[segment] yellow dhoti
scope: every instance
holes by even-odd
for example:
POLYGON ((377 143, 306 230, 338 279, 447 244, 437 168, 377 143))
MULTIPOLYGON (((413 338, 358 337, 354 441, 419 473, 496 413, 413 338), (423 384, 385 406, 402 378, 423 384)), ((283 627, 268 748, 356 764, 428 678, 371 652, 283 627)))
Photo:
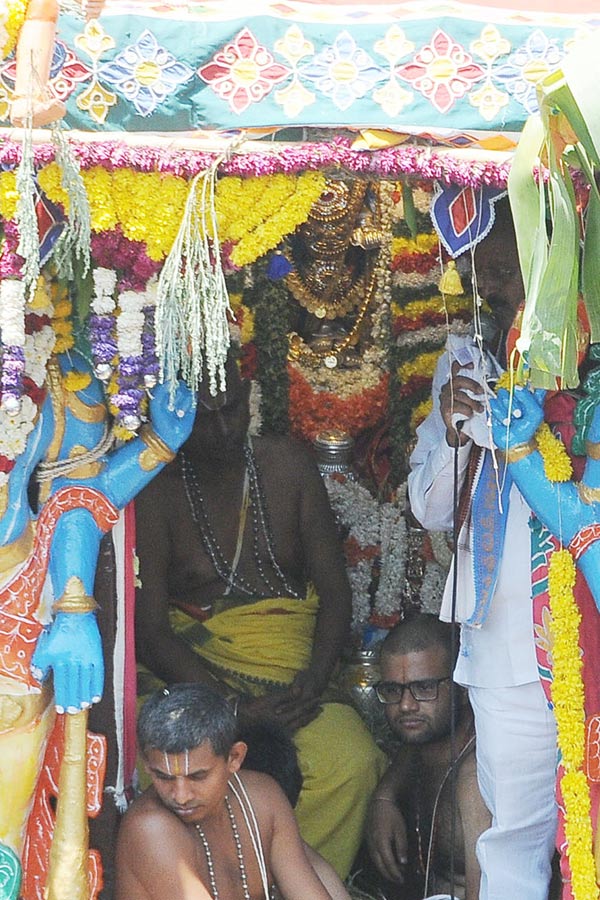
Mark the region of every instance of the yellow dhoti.
MULTIPOLYGON (((296 815, 303 838, 332 864, 342 878, 347 877, 361 841, 367 806, 371 795, 387 765, 386 757, 377 747, 369 731, 353 708, 340 702, 324 702, 322 711, 314 721, 294 735, 304 784, 296 810, 296 815)), ((171 627, 232 687, 257 696, 289 684, 297 672, 309 666, 318 604, 317 595, 312 589, 304 601, 286 598, 269 599, 248 603, 224 600, 219 606, 232 603, 202 623, 179 609, 171 609, 171 627)), ((143 692, 152 686, 142 677, 143 692)))

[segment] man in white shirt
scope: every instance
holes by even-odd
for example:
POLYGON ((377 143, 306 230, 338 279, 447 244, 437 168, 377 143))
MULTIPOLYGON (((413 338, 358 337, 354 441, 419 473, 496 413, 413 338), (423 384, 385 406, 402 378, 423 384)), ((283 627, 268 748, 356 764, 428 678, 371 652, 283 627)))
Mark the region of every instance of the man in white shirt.
MULTIPOLYGON (((556 758, 556 727, 537 674, 531 595, 530 509, 515 485, 494 469, 490 428, 486 408, 486 381, 499 373, 498 363, 488 351, 483 355, 472 338, 452 339, 436 370, 432 387, 434 410, 418 430, 418 442, 413 453, 408 487, 412 511, 423 527, 433 530, 453 530, 455 444, 457 448, 458 489, 469 508, 458 537, 456 593, 453 603, 454 573, 449 574, 440 617, 449 620, 455 605, 456 617, 461 623, 461 644, 454 680, 468 687, 477 732, 477 770, 481 793, 492 815, 492 826, 482 834, 476 847, 482 874, 480 900, 547 900, 557 816, 554 789, 556 758), (456 429, 457 417, 464 422, 456 429)), ((523 291, 509 210, 498 205, 497 225, 477 249, 475 267, 479 292, 491 305, 500 330, 507 328, 523 295, 523 291)))

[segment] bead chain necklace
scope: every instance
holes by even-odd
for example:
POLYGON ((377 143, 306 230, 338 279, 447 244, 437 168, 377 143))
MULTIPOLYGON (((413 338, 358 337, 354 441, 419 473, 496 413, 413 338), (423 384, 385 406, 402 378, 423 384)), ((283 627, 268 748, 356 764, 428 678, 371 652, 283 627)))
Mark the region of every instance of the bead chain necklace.
MULTIPOLYGON (((263 536, 268 558, 285 594, 299 600, 300 596, 290 585, 275 557, 272 534, 269 521, 266 501, 254 453, 250 443, 246 443, 244 447, 245 470, 248 475, 253 538, 253 555, 259 577, 269 595, 278 596, 278 589, 266 573, 260 548, 261 535, 263 536)), ((182 476, 190 510, 200 536, 204 548, 218 576, 229 586, 252 598, 263 591, 254 586, 227 561, 215 535, 207 515, 199 482, 193 467, 186 455, 183 451, 180 455, 182 476)))
MULTIPOLYGON (((241 841, 237 824, 233 810, 228 796, 225 796, 225 803, 230 821, 235 844, 242 887, 244 900, 251 900, 241 841)), ((204 849, 208 869, 211 893, 214 900, 219 900, 219 895, 217 887, 212 854, 206 837, 199 823, 195 827, 204 849)))
POLYGON ((424 894, 428 895, 435 843, 438 808, 443 790, 448 780, 467 754, 472 750, 475 742, 475 735, 467 733, 467 740, 456 757, 450 764, 444 774, 437 791, 432 809, 432 816, 428 842, 426 859, 422 842, 421 819, 421 806, 419 802, 420 788, 416 796, 416 815, 415 828, 417 839, 417 857, 420 873, 425 877, 424 894))

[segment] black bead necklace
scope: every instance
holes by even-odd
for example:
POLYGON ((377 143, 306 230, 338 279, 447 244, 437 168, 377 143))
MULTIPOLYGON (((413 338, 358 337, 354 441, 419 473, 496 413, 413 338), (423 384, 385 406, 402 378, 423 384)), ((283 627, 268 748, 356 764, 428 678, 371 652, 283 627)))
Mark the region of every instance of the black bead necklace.
MULTIPOLYGON (((247 441, 243 450, 248 483, 253 537, 253 556, 259 578, 269 596, 289 596, 299 599, 300 595, 293 589, 278 563, 275 556, 266 500, 255 456, 251 444, 247 441), (263 537, 268 559, 280 583, 279 588, 272 581, 266 572, 260 547, 261 537, 263 537)), ((180 452, 180 462, 184 485, 192 517, 197 527, 201 541, 214 569, 221 580, 246 596, 255 597, 266 592, 259 587, 252 585, 245 577, 238 573, 226 559, 208 518, 199 482, 191 462, 184 452, 180 452)))

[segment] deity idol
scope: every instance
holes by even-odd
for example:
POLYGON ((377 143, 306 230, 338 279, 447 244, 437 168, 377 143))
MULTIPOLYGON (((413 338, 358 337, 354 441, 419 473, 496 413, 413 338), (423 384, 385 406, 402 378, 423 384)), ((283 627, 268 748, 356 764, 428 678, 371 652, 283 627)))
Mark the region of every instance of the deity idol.
MULTIPOLYGON (((25 390, 20 411, 1 409, 17 429, 14 465, 0 476, 0 786, 0 863, 15 870, 15 859, 22 858, 24 871, 23 894, 32 900, 85 900, 89 897, 85 776, 87 709, 101 698, 103 687, 103 658, 93 596, 95 570, 101 538, 115 524, 120 510, 168 462, 189 434, 194 417, 191 391, 179 384, 174 405, 168 406, 169 387, 159 384, 150 403, 151 424, 143 427, 138 438, 109 453, 107 414, 102 388, 82 356, 73 351, 49 359, 45 384, 25 390), (38 773, 58 730, 60 750, 64 724, 64 747, 58 786, 58 808, 54 825, 47 785, 45 798, 38 773), (38 516, 31 504, 31 480, 35 470, 42 471, 38 516), (52 848, 44 842, 49 825, 55 827, 52 848)), ((15 894, 2 882, 0 896, 5 900, 18 896, 19 871, 14 871, 15 894)))

